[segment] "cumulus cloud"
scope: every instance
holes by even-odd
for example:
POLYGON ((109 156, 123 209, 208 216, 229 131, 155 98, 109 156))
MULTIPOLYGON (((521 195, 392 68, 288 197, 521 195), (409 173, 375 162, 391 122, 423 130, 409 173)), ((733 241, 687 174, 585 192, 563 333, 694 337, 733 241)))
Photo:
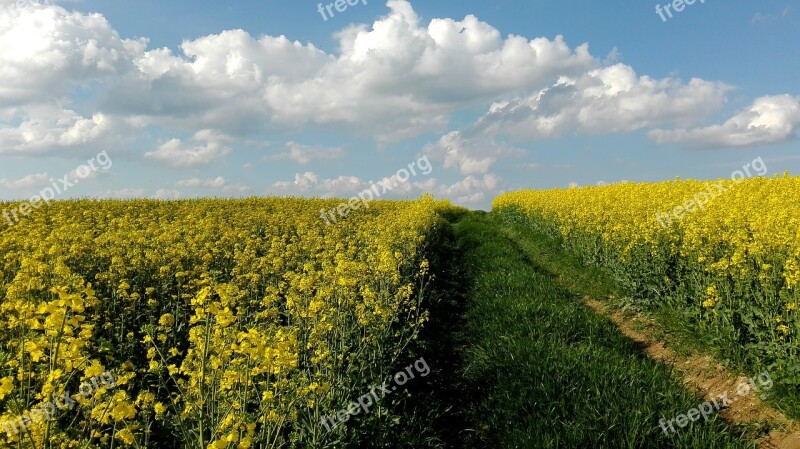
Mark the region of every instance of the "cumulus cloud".
POLYGON ((562 77, 553 85, 522 99, 494 104, 486 115, 475 123, 473 132, 507 135, 519 141, 537 140, 556 137, 574 131, 596 134, 630 132, 659 125, 676 123, 680 124, 691 123, 720 109, 726 101, 726 94, 732 88, 722 83, 707 81, 695 78, 686 83, 673 78, 657 79, 637 75, 632 67, 622 64, 616 64, 611 66, 592 70, 577 78, 562 77))
POLYGON ((205 180, 197 178, 193 178, 191 179, 178 181, 176 184, 179 187, 198 187, 215 188, 219 188, 224 187, 227 183, 223 177, 219 176, 219 177, 213 179, 205 180))
POLYGON ((177 190, 165 189, 158 189, 152 197, 154 199, 162 200, 166 200, 177 199, 181 197, 181 192, 177 190))
POLYGON ((214 127, 231 134, 273 128, 341 125, 383 141, 398 140, 445 126, 452 111, 514 90, 525 90, 545 84, 555 76, 577 74, 597 64, 586 44, 571 48, 560 35, 553 39, 510 36, 503 38, 497 29, 471 15, 462 20, 436 19, 423 23, 407 0, 388 0, 389 13, 370 25, 352 25, 335 34, 340 48, 336 55, 282 36, 255 37, 242 30, 230 30, 183 42, 178 53, 166 48, 149 49, 147 39, 123 40, 102 15, 70 12, 58 6, 11 7, 0 12, 0 46, 7 49, 0 58, 0 98, 17 105, 68 95, 75 86, 93 83, 104 114, 128 118, 140 126, 155 124, 190 131, 214 127))
POLYGON ((133 61, 145 51, 147 43, 144 39, 136 40, 122 39, 102 15, 70 12, 57 5, 30 3, 18 7, 16 2, 4 2, 0 15, 0 75, 0 107, 42 102, 69 94, 77 86, 92 81, 109 80, 129 73, 135 68, 133 61))
POLYGON ((305 194, 310 193, 326 197, 345 195, 350 195, 367 188, 366 182, 355 176, 342 176, 335 178, 327 178, 320 179, 318 175, 312 172, 296 173, 294 181, 284 181, 273 184, 273 187, 278 190, 284 192, 305 194))
POLYGON ((436 188, 435 193, 440 196, 452 199, 456 204, 469 205, 482 202, 498 193, 502 182, 501 178, 494 174, 489 173, 480 177, 468 176, 462 180, 450 185, 441 185, 436 188))
POLYGON ((273 184, 273 187, 282 191, 287 191, 294 190, 292 191, 303 193, 318 185, 319 178, 314 172, 307 172, 303 173, 296 173, 294 181, 280 181, 273 184))
MULTIPOLYGON (((537 38, 507 35, 470 14, 462 19, 438 18, 423 22, 408 0, 387 0, 387 14, 367 24, 351 24, 334 35, 338 48, 333 53, 281 36, 255 36, 243 30, 227 30, 185 41, 176 49, 150 47, 148 39, 123 39, 102 15, 68 11, 61 6, 0 0, 0 61, 0 154, 38 155, 116 146, 124 139, 140 137, 146 161, 178 169, 204 167, 276 130, 286 134, 334 130, 350 136, 368 137, 385 144, 434 132, 441 137, 425 147, 423 152, 463 178, 453 184, 439 184, 431 179, 402 182, 395 192, 432 191, 464 203, 477 202, 502 189, 502 181, 490 172, 500 159, 524 154, 513 145, 576 133, 626 133, 645 129, 658 143, 679 143, 689 146, 740 146, 784 141, 797 134, 797 97, 764 97, 720 126, 697 128, 724 106, 730 85, 699 79, 651 78, 615 61, 618 52, 601 61, 590 54, 588 44, 570 46, 563 37, 537 38), (485 109, 485 115, 461 130, 447 130, 454 112, 485 109), (154 143, 152 135, 187 136, 154 143)), ((371 181, 347 175, 322 179, 310 170, 272 186, 278 191, 344 196, 365 189, 371 181)), ((270 150, 268 145, 251 145, 272 160, 291 160, 302 165, 345 157, 343 149, 309 146, 290 141, 284 149, 270 150)), ((236 190, 245 186, 197 178, 180 181, 180 188, 236 190)), ((156 197, 178 197, 180 191, 161 189, 156 197)))
POLYGON ((220 136, 207 130, 200 130, 193 138, 194 143, 188 145, 177 138, 172 139, 159 146, 155 151, 145 153, 144 159, 164 163, 171 167, 180 168, 190 168, 210 165, 213 161, 230 153, 231 149, 222 143, 220 136))
POLYGON ((484 133, 474 127, 463 131, 454 131, 444 135, 435 143, 424 146, 424 152, 434 160, 443 160, 445 169, 457 169, 463 175, 487 174, 498 159, 513 157, 519 157, 525 154, 523 150, 498 141, 497 137, 488 133, 484 133))
POLYGON ((24 189, 42 186, 49 184, 50 176, 46 173, 37 173, 33 174, 27 175, 22 178, 14 180, 10 180, 5 178, 0 178, 0 188, 15 190, 24 189))
POLYGON ((800 97, 793 97, 789 95, 759 97, 747 108, 741 111, 720 125, 689 129, 677 129, 669 130, 657 129, 650 132, 649 136, 660 144, 679 143, 689 147, 710 148, 733 147, 742 147, 756 145, 779 143, 795 138, 800 124, 800 97))
POLYGON ((69 109, 60 109, 51 104, 16 108, 12 114, 14 118, 20 119, 21 123, 17 126, 0 126, 0 154, 44 154, 54 151, 86 150, 88 148, 99 149, 108 146, 112 141, 119 141, 122 127, 119 122, 102 113, 95 113, 90 117, 85 117, 69 109))
POLYGON ((249 190, 249 188, 241 184, 230 184, 223 176, 219 176, 212 179, 206 179, 194 178, 178 181, 176 184, 177 187, 192 188, 202 188, 218 190, 229 192, 245 192, 249 190))
POLYGON ((444 169, 457 169, 462 175, 480 174, 487 173, 491 167, 496 161, 498 156, 509 153, 509 149, 501 148, 490 138, 475 138, 471 139, 465 138, 459 131, 453 131, 441 137, 436 143, 427 145, 424 149, 425 153, 433 159, 444 161, 444 169))
POLYGON ((580 132, 594 134, 631 132, 664 124, 682 124, 693 123, 721 108, 731 87, 722 83, 693 79, 685 83, 673 78, 657 79, 638 75, 629 65, 615 64, 610 66, 591 70, 575 78, 561 77, 552 85, 525 97, 493 104, 485 115, 464 129, 446 134, 435 143, 425 148, 426 154, 444 161, 445 168, 457 169, 462 175, 486 174, 500 157, 520 156, 523 152, 499 141, 506 137, 516 142, 530 142, 559 137, 570 132, 580 132))
POLYGON ((142 188, 122 188, 124 189, 111 190, 107 190, 103 193, 98 196, 102 198, 117 199, 122 199, 141 198, 146 196, 146 190, 142 188))
POLYGON ((362 179, 356 176, 341 176, 334 178, 321 178, 313 172, 296 173, 294 180, 277 182, 272 186, 276 191, 291 194, 313 195, 327 198, 331 197, 350 196, 371 188, 376 187, 380 196, 403 195, 433 191, 435 184, 435 179, 419 180, 398 178, 397 174, 374 181, 362 179), (383 186, 388 186, 385 190, 383 186))
POLYGON ((330 148, 315 146, 307 146, 291 141, 286 144, 286 151, 267 157, 267 159, 276 160, 292 160, 301 165, 306 165, 312 161, 321 160, 332 160, 344 158, 345 154, 343 148, 330 148))

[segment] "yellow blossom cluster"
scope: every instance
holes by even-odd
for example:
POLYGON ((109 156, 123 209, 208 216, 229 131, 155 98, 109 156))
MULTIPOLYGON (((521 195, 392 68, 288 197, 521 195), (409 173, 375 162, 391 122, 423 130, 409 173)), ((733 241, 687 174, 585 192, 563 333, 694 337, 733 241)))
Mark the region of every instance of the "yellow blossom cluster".
POLYGON ((334 206, 338 200, 283 198, 229 200, 213 199, 170 201, 140 200, 79 200, 56 202, 12 226, 0 222, 0 422, 12 422, 37 405, 67 394, 77 402, 73 409, 23 427, 21 432, 0 432, 0 447, 39 448, 95 448, 112 446, 213 448, 300 447, 319 445, 327 437, 317 424, 320 418, 334 411, 365 383, 381 377, 400 352, 412 341, 427 318, 421 303, 427 280, 426 243, 440 222, 435 209, 443 204, 427 196, 414 201, 377 201, 330 226, 319 215, 334 206), (115 387, 99 386, 89 398, 77 394, 79 385, 108 370, 114 374, 115 387))

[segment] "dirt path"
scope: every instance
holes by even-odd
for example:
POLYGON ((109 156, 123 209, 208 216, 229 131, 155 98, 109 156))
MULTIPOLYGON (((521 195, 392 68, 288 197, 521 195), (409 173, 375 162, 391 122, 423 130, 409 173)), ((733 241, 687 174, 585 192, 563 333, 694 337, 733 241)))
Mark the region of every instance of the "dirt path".
POLYGON ((670 348, 669 344, 655 337, 661 333, 661 327, 654 321, 631 311, 624 311, 613 305, 595 298, 606 298, 607 293, 596 279, 586 275, 586 268, 580 263, 564 259, 561 247, 532 240, 525 227, 519 228, 509 223, 505 223, 510 236, 539 268, 551 274, 554 281, 581 298, 585 304, 597 314, 609 318, 623 334, 635 342, 651 359, 669 366, 683 382, 684 387, 709 401, 724 395, 735 400, 719 411, 722 418, 738 428, 742 429, 759 444, 759 449, 800 449, 800 423, 791 420, 782 413, 764 402, 757 391, 751 391, 740 397, 736 391, 742 383, 750 383, 748 378, 726 368, 712 357, 696 352, 682 350, 678 352, 670 348))
MULTIPOLYGON (((709 401, 724 395, 730 398, 738 398, 736 392, 740 385, 749 383, 749 378, 736 375, 708 356, 697 354, 685 356, 680 355, 653 337, 653 330, 657 325, 649 319, 630 313, 626 314, 621 311, 608 308, 601 302, 586 296, 583 301, 597 313, 611 319, 624 334, 642 346, 643 350, 653 359, 671 366, 682 376, 685 386, 709 401)), ((800 449, 800 424, 793 422, 778 411, 763 402, 757 393, 753 391, 730 404, 719 412, 723 418, 734 425, 757 428, 766 424, 775 429, 760 441, 759 449, 800 449)))

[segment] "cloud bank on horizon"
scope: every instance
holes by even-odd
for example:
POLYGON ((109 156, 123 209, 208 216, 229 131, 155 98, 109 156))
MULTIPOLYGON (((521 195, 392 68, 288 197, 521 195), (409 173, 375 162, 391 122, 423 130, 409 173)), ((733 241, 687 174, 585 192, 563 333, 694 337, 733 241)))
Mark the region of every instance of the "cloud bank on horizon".
MULTIPOLYGON (((547 166, 529 158, 533 151, 568 138, 584 144, 609 136, 637 136, 642 147, 673 148, 685 155, 703 149, 763 148, 795 141, 800 123, 800 97, 797 92, 771 92, 741 100, 733 83, 696 77, 652 77, 613 57, 593 55, 587 43, 570 46, 566 38, 507 35, 475 16, 423 20, 409 0, 391 0, 373 23, 342 23, 334 37, 338 51, 324 51, 322 46, 270 34, 256 35, 242 29, 228 29, 175 43, 176 48, 154 48, 147 37, 124 37, 104 15, 71 9, 73 5, 0 0, 0 156, 7 171, 0 171, 1 198, 22 198, 61 173, 54 170, 106 149, 116 160, 112 173, 87 182, 81 194, 114 198, 268 195, 346 196, 392 174, 409 158, 425 155, 438 165, 431 178, 407 184, 396 195, 413 198, 426 191, 468 206, 484 207, 498 192, 525 185, 525 178, 547 166)), ((576 174, 564 169, 562 185, 567 186, 576 174)), ((564 167, 577 156, 562 151, 564 167)))

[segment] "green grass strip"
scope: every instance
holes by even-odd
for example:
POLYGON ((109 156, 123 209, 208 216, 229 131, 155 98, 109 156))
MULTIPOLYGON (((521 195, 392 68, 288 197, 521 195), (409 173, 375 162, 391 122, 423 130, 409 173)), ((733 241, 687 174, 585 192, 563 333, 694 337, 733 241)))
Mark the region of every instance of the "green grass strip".
POLYGON ((463 394, 472 397, 465 416, 472 424, 464 447, 533 448, 677 448, 700 447, 731 448, 754 447, 740 439, 740 434, 730 428, 716 414, 707 421, 701 419, 667 436, 658 425, 661 418, 669 420, 697 406, 703 401, 687 391, 671 376, 667 367, 649 359, 607 319, 588 309, 577 296, 560 285, 551 274, 538 268, 508 235, 509 226, 488 213, 471 213, 455 224, 456 237, 463 254, 462 265, 468 281, 462 342, 463 367, 453 381, 462 384, 463 394))

